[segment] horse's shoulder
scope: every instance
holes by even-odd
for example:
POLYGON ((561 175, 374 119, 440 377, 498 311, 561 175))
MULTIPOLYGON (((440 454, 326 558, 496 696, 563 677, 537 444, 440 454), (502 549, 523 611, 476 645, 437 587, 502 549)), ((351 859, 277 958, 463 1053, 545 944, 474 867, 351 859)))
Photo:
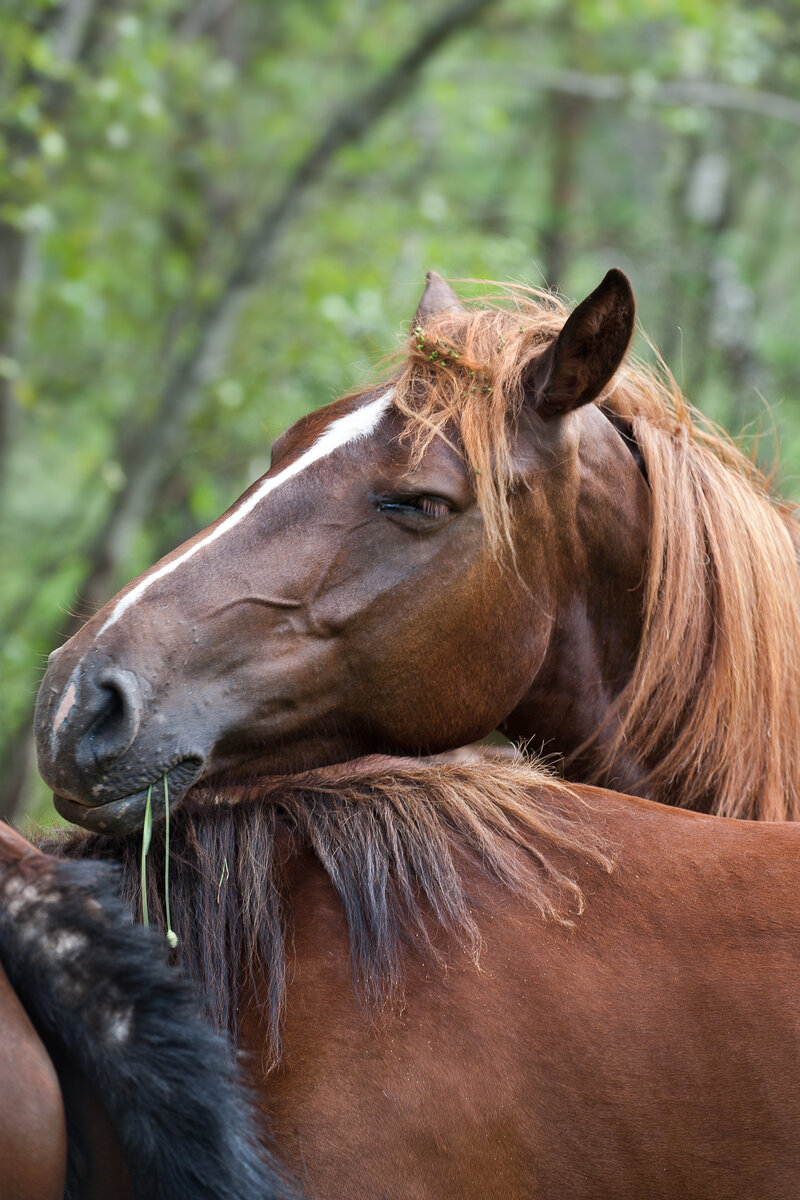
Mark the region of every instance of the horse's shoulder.
POLYGON ((8 1200, 30 1195, 60 1197, 63 1190, 66 1161, 66 1132, 63 1100, 57 1075, 51 1060, 13 989, 4 970, 0 965, 0 1153, 0 1194, 8 1200))

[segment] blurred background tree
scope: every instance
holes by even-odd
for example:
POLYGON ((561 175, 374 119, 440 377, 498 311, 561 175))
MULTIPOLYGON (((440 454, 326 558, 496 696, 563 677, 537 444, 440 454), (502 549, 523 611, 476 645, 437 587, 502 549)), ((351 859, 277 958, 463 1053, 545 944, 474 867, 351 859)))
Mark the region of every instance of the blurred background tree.
POLYGON ((224 509, 267 466, 271 441, 288 423, 354 384, 397 339, 415 307, 425 272, 546 284, 579 299, 615 264, 632 276, 642 321, 693 402, 735 432, 766 425, 768 458, 780 444, 781 488, 792 496, 800 453, 800 236, 800 4, 795 0, 441 0, 424 8, 395 0, 60 0, 0 0, 0 747, 0 814, 50 811, 33 763, 29 721, 45 655, 117 587, 224 509))

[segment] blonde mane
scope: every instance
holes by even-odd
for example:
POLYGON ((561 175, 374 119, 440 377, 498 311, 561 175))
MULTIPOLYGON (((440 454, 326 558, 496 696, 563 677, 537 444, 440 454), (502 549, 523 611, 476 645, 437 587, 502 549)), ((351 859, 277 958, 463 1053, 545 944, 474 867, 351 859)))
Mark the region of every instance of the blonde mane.
MULTIPOLYGON (((800 818, 800 580, 798 576, 798 525, 787 506, 770 496, 766 479, 739 447, 687 403, 663 363, 657 372, 629 356, 597 403, 627 423, 644 459, 652 496, 653 523, 646 577, 642 636, 635 670, 618 704, 619 732, 589 782, 604 784, 614 779, 613 760, 624 748, 649 765, 648 794, 657 799, 726 816, 771 820, 800 818)), ((509 494, 513 429, 524 400, 521 381, 527 364, 559 333, 569 311, 551 294, 513 286, 490 301, 468 302, 463 311, 447 310, 414 327, 395 384, 395 404, 408 419, 408 435, 419 455, 436 435, 458 440, 471 473, 490 542, 498 554, 513 541, 509 494)))

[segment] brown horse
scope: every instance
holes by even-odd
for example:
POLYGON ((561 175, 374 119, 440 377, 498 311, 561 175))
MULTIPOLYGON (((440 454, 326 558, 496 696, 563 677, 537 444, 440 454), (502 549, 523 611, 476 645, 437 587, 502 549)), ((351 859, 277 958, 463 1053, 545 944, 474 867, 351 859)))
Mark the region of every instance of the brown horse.
POLYGON ((153 934, 132 926, 115 895, 116 879, 96 863, 63 863, 42 854, 6 826, 0 824, 0 1196, 6 1200, 168 1200, 286 1200, 296 1194, 282 1179, 259 1142, 226 1048, 198 1018, 193 994, 164 964, 153 934))
POLYGON ((634 323, 634 302, 626 277, 613 270, 569 318, 557 299, 514 289, 504 305, 462 306, 441 278, 431 276, 405 353, 390 380, 305 417, 274 445, 272 469, 217 521, 123 590, 53 656, 41 689, 37 715, 38 761, 64 815, 92 830, 124 830, 140 827, 149 784, 163 813, 163 776, 176 802, 194 780, 252 759, 279 773, 380 752, 431 753, 471 741, 497 729, 564 759, 567 777, 724 815, 794 819, 800 810, 800 600, 795 522, 767 496, 763 479, 731 443, 697 423, 675 388, 625 356, 634 323))
MULTIPOLYGON (((204 979, 212 1013, 235 1026, 271 1127, 309 1195, 322 1200, 601 1200, 795 1200, 800 1193, 800 963, 800 825, 728 821, 587 788, 572 789, 525 767, 373 759, 289 777, 256 779, 225 789, 193 788, 172 821, 172 914, 185 964, 204 979)), ((138 905, 140 840, 132 835, 116 839, 75 832, 62 852, 122 858, 127 898, 138 905)), ((161 835, 150 883, 150 911, 163 915, 161 835)))

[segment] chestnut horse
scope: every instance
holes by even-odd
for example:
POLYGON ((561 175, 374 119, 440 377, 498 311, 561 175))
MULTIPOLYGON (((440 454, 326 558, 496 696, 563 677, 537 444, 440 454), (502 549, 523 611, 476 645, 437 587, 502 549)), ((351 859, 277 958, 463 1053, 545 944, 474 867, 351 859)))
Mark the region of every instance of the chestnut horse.
POLYGON ((68 853, 122 856, 128 897, 134 902, 143 811, 150 795, 157 815, 187 796, 173 818, 173 914, 185 967, 205 983, 211 1015, 235 1030, 279 1142, 315 1197, 422 1200, 590 1197, 738 1200, 796 1197, 800 1189, 800 1048, 797 826, 731 822, 551 781, 522 767, 349 761, 374 751, 441 751, 499 728, 563 754, 572 777, 609 781, 681 804, 761 817, 796 814, 800 632, 793 525, 739 454, 724 439, 696 432, 683 401, 625 358, 635 315, 629 283, 613 271, 569 318, 555 301, 514 292, 510 306, 463 310, 443 281, 432 277, 393 379, 305 418, 274 446, 272 469, 219 520, 131 584, 52 657, 36 710, 39 763, 63 813, 87 829, 120 835, 120 842, 78 834, 68 853), (248 762, 264 775, 242 783, 248 762))
MULTIPOLYGON (((191 790, 171 821, 171 911, 184 963, 204 980, 212 1014, 236 1027, 251 1079, 277 1140, 308 1194, 320 1200, 599 1200, 755 1200, 795 1200, 800 1193, 800 872, 800 825, 728 821, 559 782, 526 767, 373 758, 289 777, 251 779, 222 789, 203 784, 191 790)), ((60 849, 70 855, 121 858, 128 900, 138 905, 140 846, 135 834, 115 839, 75 831, 60 849)), ((155 835, 149 908, 163 920, 163 833, 155 835)))
POLYGON ((279 774, 374 753, 434 753, 477 739, 497 728, 563 760, 567 777, 723 815, 794 819, 800 810, 800 599, 795 521, 766 494, 764 480, 729 440, 708 430, 673 387, 625 355, 634 325, 634 299, 624 274, 614 270, 569 317, 556 299, 513 288, 503 304, 462 306, 441 278, 432 275, 393 377, 304 418, 274 444, 272 467, 227 513, 121 591, 53 656, 41 688, 36 721, 40 769, 63 816, 90 829, 123 831, 140 827, 149 785, 163 814, 164 778, 175 803, 193 782, 250 759, 279 774))
POLYGON ((132 926, 116 897, 116 879, 99 864, 59 862, 42 854, 6 826, 0 824, 0 1197, 10 1200, 182 1200, 282 1200, 294 1195, 259 1146, 252 1113, 248 1109, 226 1047, 198 1018, 194 997, 175 973, 166 969, 153 934, 132 926))

